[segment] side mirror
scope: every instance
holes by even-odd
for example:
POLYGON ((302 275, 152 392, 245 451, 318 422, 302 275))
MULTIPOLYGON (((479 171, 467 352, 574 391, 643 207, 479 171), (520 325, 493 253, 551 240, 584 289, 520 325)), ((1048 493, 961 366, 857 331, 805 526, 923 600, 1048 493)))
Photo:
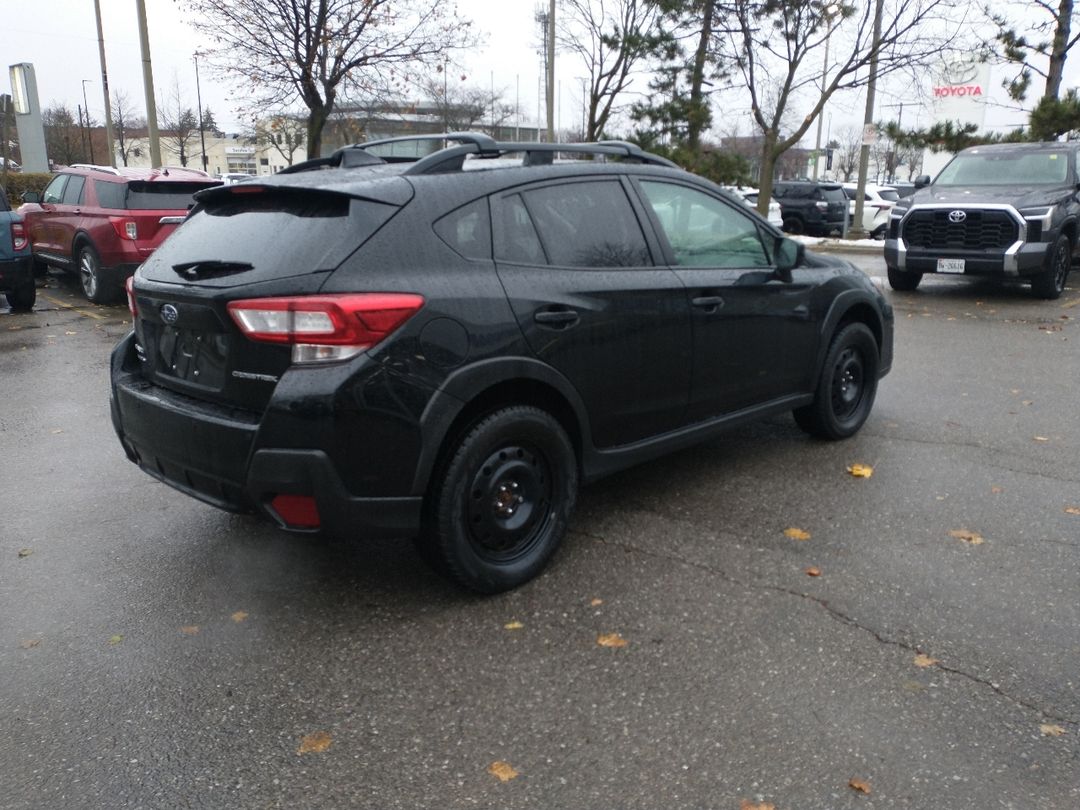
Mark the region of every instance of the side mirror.
POLYGON ((801 243, 786 237, 777 237, 774 250, 776 277, 787 284, 792 282, 792 270, 803 262, 805 254, 805 246, 801 243))
POLYGON ((927 175, 922 175, 915 178, 914 183, 915 189, 921 189, 931 184, 931 178, 927 175))
POLYGON ((37 192, 27 191, 22 193, 21 197, 22 203, 41 203, 41 195, 37 192))

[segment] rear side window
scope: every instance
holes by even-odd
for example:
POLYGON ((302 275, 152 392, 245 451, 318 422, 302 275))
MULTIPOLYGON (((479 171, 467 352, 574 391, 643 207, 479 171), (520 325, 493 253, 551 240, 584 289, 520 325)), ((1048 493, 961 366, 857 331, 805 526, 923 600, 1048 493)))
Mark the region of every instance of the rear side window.
POLYGON ((193 205, 193 195, 197 192, 217 184, 210 183, 154 182, 132 181, 127 184, 127 193, 124 207, 130 210, 174 210, 185 211, 193 205))
POLYGON ((529 214, 519 194, 515 194, 499 200, 497 208, 496 258, 503 261, 526 264, 546 264, 547 260, 529 214))
POLYGON ((66 205, 78 205, 81 201, 86 178, 82 176, 74 175, 70 177, 63 194, 62 202, 66 205))
POLYGON ((126 184, 105 181, 94 179, 93 184, 99 207, 110 209, 125 209, 126 184))
POLYGON ((481 260, 491 258, 491 239, 490 220, 486 198, 461 207, 437 220, 434 225, 435 232, 447 245, 464 258, 481 260))
POLYGON ((173 267, 200 263, 247 264, 255 268, 290 268, 295 275, 337 267, 397 211, 395 206, 352 198, 338 193, 278 189, 259 193, 218 193, 205 200, 153 255, 173 267))
POLYGON ((651 258, 637 218, 621 184, 616 181, 589 181, 547 186, 524 192, 523 197, 550 263, 557 266, 602 268, 651 266, 651 258))
POLYGON ((891 189, 881 189, 878 193, 882 200, 897 202, 900 198, 900 194, 895 190, 891 189))

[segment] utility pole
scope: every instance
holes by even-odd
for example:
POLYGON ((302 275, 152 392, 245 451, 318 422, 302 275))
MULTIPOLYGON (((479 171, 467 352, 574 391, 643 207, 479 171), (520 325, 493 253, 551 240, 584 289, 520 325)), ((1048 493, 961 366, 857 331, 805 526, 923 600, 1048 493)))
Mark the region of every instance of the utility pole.
POLYGON ((878 52, 880 47, 883 10, 883 0, 876 0, 872 47, 870 59, 870 74, 867 86, 867 95, 864 119, 864 125, 855 202, 854 222, 847 236, 852 239, 864 239, 867 235, 863 225, 864 201, 869 159, 870 143, 874 125, 873 120, 878 64, 878 52))
POLYGON ((203 107, 201 101, 201 89, 199 76, 198 59, 198 53, 193 55, 195 67, 197 95, 197 102, 199 109, 199 129, 201 149, 201 158, 202 168, 204 172, 207 170, 208 158, 206 154, 205 135, 203 112, 203 107))
POLYGON ((84 123, 83 105, 77 105, 78 119, 83 149, 84 160, 88 150, 87 143, 86 129, 84 123))
POLYGON ((135 0, 136 4, 143 66, 143 74, 151 164, 153 168, 160 168, 162 164, 158 129, 157 124, 155 95, 150 52, 145 0, 135 0))
MULTIPOLYGON (((829 63, 829 48, 832 26, 832 15, 827 7, 823 12, 826 16, 826 24, 827 28, 824 46, 824 55, 822 73, 822 92, 825 93, 829 63)), ((824 107, 818 116, 814 156, 815 156, 812 180, 817 181, 819 177, 819 172, 822 130, 824 115, 824 107)))
POLYGON ((114 168, 116 167, 116 161, 113 137, 113 132, 111 108, 111 99, 109 91, 100 7, 100 0, 94 0, 99 50, 99 59, 101 68, 105 126, 108 157, 108 165, 114 168))
POLYGON ((555 24, 556 0, 549 0, 549 6, 547 22, 547 62, 546 67, 547 85, 546 89, 547 139, 549 143, 554 143, 555 135, 554 109, 555 105, 555 24))

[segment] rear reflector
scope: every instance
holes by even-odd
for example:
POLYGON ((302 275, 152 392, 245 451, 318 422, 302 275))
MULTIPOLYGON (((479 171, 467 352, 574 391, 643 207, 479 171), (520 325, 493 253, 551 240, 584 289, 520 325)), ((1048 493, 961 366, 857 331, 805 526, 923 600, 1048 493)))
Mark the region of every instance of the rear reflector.
POLYGON ((289 528, 302 528, 307 529, 318 528, 321 522, 314 497, 297 495, 278 494, 272 499, 270 506, 289 528))
POLYGON ((136 300, 133 288, 134 278, 133 276, 129 276, 126 280, 124 285, 127 297, 128 307, 133 319, 137 319, 138 315, 136 300))
POLYGON ((19 252, 25 249, 28 243, 24 224, 20 222, 11 222, 12 246, 15 252, 19 252))
POLYGON ((316 362, 345 359, 377 344, 403 324, 424 305, 423 296, 406 293, 364 293, 351 294, 249 299, 233 301, 228 304, 229 313, 245 336, 254 341, 292 345, 294 362, 316 362))

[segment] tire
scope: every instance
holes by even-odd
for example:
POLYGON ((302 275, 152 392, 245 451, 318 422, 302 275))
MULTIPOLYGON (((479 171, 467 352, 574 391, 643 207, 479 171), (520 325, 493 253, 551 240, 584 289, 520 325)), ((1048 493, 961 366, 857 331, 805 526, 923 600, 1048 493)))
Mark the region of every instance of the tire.
POLYGON ((449 449, 445 464, 436 469, 432 480, 439 480, 428 496, 424 531, 418 541, 423 558, 440 573, 465 588, 487 595, 513 589, 539 574, 561 543, 576 499, 578 480, 577 461, 573 446, 560 424, 549 414, 534 407, 514 406, 495 411, 477 423, 449 449))
POLYGON ((102 275, 100 259, 95 249, 87 243, 79 248, 77 255, 77 269, 81 285, 86 298, 93 303, 98 304, 110 303, 116 296, 118 291, 104 281, 102 275))
POLYGON ((1059 298, 1065 289, 1065 284, 1071 267, 1072 253, 1072 245, 1068 237, 1062 233, 1055 242, 1049 255, 1048 267, 1040 274, 1032 278, 1031 284, 1032 290, 1036 297, 1047 300, 1055 300, 1059 298))
POLYGON ((27 312, 32 310, 36 299, 36 286, 32 280, 29 283, 21 285, 13 290, 6 293, 6 298, 10 307, 14 311, 22 311, 27 312))
POLYGON ((783 221, 783 230, 790 235, 800 235, 805 233, 806 230, 804 221, 799 217, 792 216, 783 221))
POLYGON ((835 440, 849 438, 859 431, 871 412, 877 389, 879 362, 879 348, 872 332, 864 323, 850 323, 839 330, 832 339, 815 392, 815 399, 810 405, 794 410, 793 414, 798 426, 811 435, 824 439, 835 440))
POLYGON ((890 266, 887 269, 888 280, 891 288, 897 291, 914 291, 919 285, 923 277, 923 273, 913 272, 904 272, 890 266))

